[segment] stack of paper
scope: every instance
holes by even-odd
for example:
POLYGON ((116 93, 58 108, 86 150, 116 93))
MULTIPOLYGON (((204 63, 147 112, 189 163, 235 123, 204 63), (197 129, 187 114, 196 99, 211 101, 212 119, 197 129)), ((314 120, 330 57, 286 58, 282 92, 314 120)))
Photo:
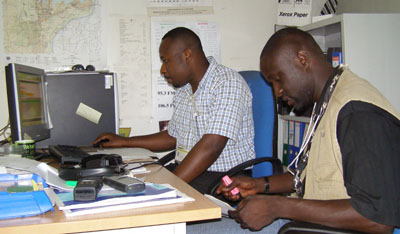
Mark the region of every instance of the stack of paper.
POLYGON ((58 208, 64 212, 67 217, 113 211, 161 205, 186 202, 189 201, 194 201, 194 199, 187 196, 169 185, 164 184, 162 185, 146 183, 146 187, 144 192, 132 194, 122 193, 115 190, 108 190, 100 192, 96 201, 84 202, 74 201, 73 194, 72 192, 61 192, 55 191, 53 195, 52 195, 58 208))

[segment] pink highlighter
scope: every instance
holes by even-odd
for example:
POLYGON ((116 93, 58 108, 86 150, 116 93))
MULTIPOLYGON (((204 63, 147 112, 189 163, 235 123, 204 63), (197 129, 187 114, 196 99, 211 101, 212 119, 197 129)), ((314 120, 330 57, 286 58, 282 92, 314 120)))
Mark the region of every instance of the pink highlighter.
MULTIPOLYGON (((229 186, 232 182, 232 181, 228 175, 225 175, 222 179, 223 182, 225 186, 229 186)), ((239 189, 236 187, 234 188, 230 191, 232 195, 235 195, 239 194, 239 189)))

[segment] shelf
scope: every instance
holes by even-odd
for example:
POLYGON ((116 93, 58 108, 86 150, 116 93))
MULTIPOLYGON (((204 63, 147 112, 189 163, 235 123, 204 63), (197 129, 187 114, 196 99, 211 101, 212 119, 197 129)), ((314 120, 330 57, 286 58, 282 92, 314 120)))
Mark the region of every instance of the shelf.
POLYGON ((304 122, 309 123, 310 119, 310 117, 300 116, 284 115, 279 115, 279 118, 285 120, 290 120, 300 122, 304 122))
POLYGON ((301 27, 300 28, 301 30, 306 31, 312 35, 325 54, 329 47, 342 47, 342 15, 338 16, 335 16, 331 18, 323 20, 301 27))

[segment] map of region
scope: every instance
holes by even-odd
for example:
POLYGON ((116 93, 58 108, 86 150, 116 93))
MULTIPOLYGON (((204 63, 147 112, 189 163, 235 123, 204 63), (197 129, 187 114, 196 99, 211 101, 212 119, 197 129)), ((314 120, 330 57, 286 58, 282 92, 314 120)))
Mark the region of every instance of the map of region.
POLYGON ((29 0, 3 0, 3 17, 4 49, 4 53, 21 53, 25 54, 34 53, 52 53, 54 48, 53 43, 53 39, 58 32, 65 27, 72 21, 84 17, 86 17, 93 13, 94 0, 39 0, 35 1, 29 0))

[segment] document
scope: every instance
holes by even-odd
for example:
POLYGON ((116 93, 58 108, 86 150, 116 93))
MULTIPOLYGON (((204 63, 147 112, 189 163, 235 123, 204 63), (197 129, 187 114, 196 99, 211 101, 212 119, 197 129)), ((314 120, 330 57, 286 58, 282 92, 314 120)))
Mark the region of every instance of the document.
POLYGON ((99 148, 95 154, 116 154, 121 155, 121 156, 123 160, 140 159, 157 158, 157 155, 153 152, 149 150, 142 148, 99 148))
POLYGON ((24 158, 9 157, 0 157, 0 165, 4 166, 7 168, 17 169, 37 174, 38 175, 45 179, 47 184, 53 187, 56 187, 61 189, 66 190, 72 191, 73 188, 66 185, 64 180, 58 177, 58 171, 54 168, 50 166, 45 163, 30 159, 24 158))
POLYGON ((236 210, 232 206, 227 203, 216 198, 208 194, 204 194, 205 196, 206 197, 217 205, 221 207, 221 210, 222 216, 229 217, 228 211, 231 210, 236 210))
POLYGON ((219 63, 220 59, 220 32, 218 24, 215 22, 208 22, 186 21, 179 22, 151 21, 151 47, 156 49, 152 51, 151 55, 152 61, 151 60, 152 68, 152 110, 152 116, 157 120, 170 120, 173 112, 173 98, 175 94, 175 89, 169 85, 165 79, 160 74, 161 63, 158 50, 163 36, 172 29, 178 27, 185 27, 190 29, 196 33, 200 37, 204 51, 207 56, 213 56, 219 63))
POLYGON ((146 188, 144 192, 133 194, 122 193, 118 191, 110 189, 100 191, 100 192, 96 201, 84 202, 74 201, 73 197, 73 193, 69 192, 69 193, 55 191, 53 197, 58 208, 63 211, 66 216, 69 217, 80 215, 90 214, 114 211, 137 208, 186 202, 190 201, 194 201, 194 199, 182 193, 171 186, 166 184, 160 185, 158 184, 146 183, 146 188))

